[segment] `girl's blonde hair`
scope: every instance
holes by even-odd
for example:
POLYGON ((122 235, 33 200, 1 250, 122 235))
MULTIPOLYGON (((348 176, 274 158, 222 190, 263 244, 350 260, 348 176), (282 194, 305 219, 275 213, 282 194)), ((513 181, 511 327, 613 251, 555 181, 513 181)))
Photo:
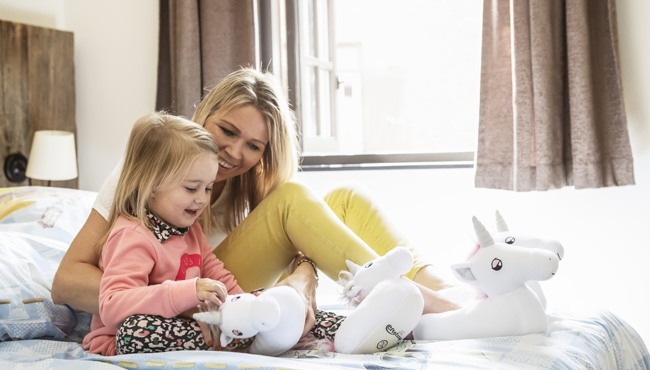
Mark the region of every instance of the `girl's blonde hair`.
POLYGON ((204 126, 208 117, 216 113, 219 118, 234 109, 249 105, 255 107, 265 118, 269 134, 269 141, 259 162, 244 174, 228 179, 224 191, 228 191, 229 196, 225 201, 225 216, 222 227, 229 231, 235 227, 271 192, 280 185, 292 179, 299 166, 300 149, 297 136, 296 121, 278 80, 271 74, 262 72, 252 68, 242 68, 229 75, 210 92, 205 97, 196 110, 192 120, 204 126))
MULTIPOLYGON (((147 216, 149 195, 158 190, 167 188, 181 181, 195 160, 201 156, 206 155, 217 157, 218 149, 211 135, 201 126, 191 121, 163 113, 154 112, 146 115, 137 120, 132 129, 126 149, 123 167, 118 182, 108 221, 109 229, 98 245, 101 249, 119 216, 138 221, 151 231, 152 227, 147 216)), ((197 219, 206 233, 210 233, 211 221, 210 207, 208 205, 197 219)))

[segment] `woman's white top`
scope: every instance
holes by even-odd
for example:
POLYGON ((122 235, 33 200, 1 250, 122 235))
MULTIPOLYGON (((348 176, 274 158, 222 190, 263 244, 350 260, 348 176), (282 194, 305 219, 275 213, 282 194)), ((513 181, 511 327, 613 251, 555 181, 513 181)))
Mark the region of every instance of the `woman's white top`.
MULTIPOLYGON (((122 158, 102 185, 95 201, 93 207, 104 219, 108 220, 116 189, 123 166, 123 158, 122 158)), ((219 221, 223 220, 225 216, 225 207, 224 203, 228 196, 225 188, 217 200, 211 207, 212 214, 219 221)), ((206 235, 209 244, 216 248, 229 234, 221 228, 221 222, 218 222, 218 227, 212 228, 210 235, 206 235)))

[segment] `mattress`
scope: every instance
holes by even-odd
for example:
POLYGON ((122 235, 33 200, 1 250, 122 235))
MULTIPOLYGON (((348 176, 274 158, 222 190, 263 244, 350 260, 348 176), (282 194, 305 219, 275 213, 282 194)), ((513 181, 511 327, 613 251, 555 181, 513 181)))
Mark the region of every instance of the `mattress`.
POLYGON ((345 355, 328 352, 308 351, 289 351, 278 357, 269 357, 238 353, 203 351, 184 351, 153 354, 142 354, 105 357, 90 354, 84 351, 79 343, 67 341, 43 340, 25 340, 4 342, 0 343, 0 368, 9 370, 28 369, 111 369, 126 368, 149 369, 174 368, 205 369, 449 369, 467 368, 476 369, 605 369, 633 370, 650 368, 650 359, 646 346, 634 329, 611 312, 605 310, 579 311, 554 311, 550 316, 550 330, 547 334, 451 341, 403 341, 388 351, 367 355, 345 355))

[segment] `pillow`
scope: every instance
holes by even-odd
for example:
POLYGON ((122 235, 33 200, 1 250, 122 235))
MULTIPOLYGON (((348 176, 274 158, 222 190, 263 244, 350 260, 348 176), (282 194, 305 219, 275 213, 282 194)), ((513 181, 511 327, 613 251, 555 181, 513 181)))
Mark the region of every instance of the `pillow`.
POLYGON ((36 187, 0 188, 0 262, 0 340, 41 338, 70 339, 80 341, 89 330, 91 315, 64 305, 55 305, 51 298, 51 285, 58 266, 69 245, 89 215, 96 193, 70 189, 36 187))

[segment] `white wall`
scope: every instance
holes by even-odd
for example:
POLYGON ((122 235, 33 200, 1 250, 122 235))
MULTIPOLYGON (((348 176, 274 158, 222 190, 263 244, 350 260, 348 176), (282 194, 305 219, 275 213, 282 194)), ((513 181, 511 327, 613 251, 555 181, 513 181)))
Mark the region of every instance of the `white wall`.
POLYGON ((122 156, 131 127, 135 120, 148 111, 155 109, 158 42, 158 0, 137 1, 127 0, 95 1, 77 0, 65 0, 65 29, 75 33, 75 49, 77 108, 77 122, 79 150, 80 189, 98 190, 112 168, 122 156))
MULTIPOLYGON (((518 193, 496 190, 473 188, 473 169, 316 172, 299 173, 298 178, 322 193, 335 184, 352 179, 365 184, 381 202, 415 244, 427 253, 433 263, 442 268, 452 280, 448 267, 452 263, 464 261, 472 244, 471 215, 477 215, 490 229, 494 229, 493 211, 498 208, 506 218, 511 229, 526 230, 530 233, 556 238, 563 243, 566 253, 557 276, 542 285, 551 307, 604 307, 617 314, 629 323, 650 343, 650 317, 647 313, 650 297, 648 265, 650 258, 650 96, 650 49, 647 45, 647 37, 650 33, 650 0, 618 0, 619 33, 624 91, 635 164, 636 186, 581 190, 570 188, 545 192, 518 193)), ((335 293, 335 284, 321 283, 320 291, 325 294, 335 293)))
POLYGON ((79 185, 81 189, 97 191, 110 171, 121 157, 132 125, 139 116, 155 108, 158 41, 158 0, 122 0, 100 1, 70 0, 0 0, 0 19, 59 29, 73 32, 75 42, 76 112, 79 166, 79 185))

